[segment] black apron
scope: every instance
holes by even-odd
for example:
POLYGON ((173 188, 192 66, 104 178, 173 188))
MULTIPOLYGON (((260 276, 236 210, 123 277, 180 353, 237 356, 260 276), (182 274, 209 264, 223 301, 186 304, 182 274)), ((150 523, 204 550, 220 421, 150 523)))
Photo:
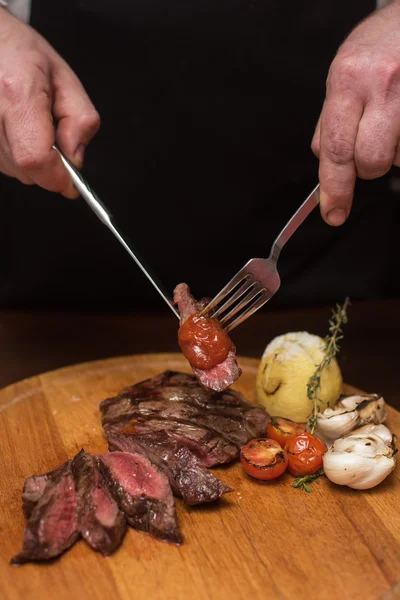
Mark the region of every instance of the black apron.
MULTIPOLYGON (((374 2, 339 0, 296 2, 289 0, 170 0, 136 1, 120 0, 33 0, 32 23, 55 47, 78 74, 102 117, 102 129, 88 149, 83 174, 112 212, 118 225, 171 291, 179 281, 187 281, 197 296, 214 294, 249 257, 267 256, 274 238, 317 181, 318 164, 309 147, 324 95, 325 80, 334 52, 355 24, 374 9, 374 2)), ((118 242, 91 212, 82 199, 74 201, 0 177, 1 223, 0 306, 18 308, 104 310, 168 310, 118 242)), ((282 288, 268 307, 339 301, 344 297, 361 298, 397 295, 400 284, 392 278, 399 211, 396 197, 389 191, 390 176, 375 182, 359 183, 353 211, 347 225, 336 229, 325 225, 316 210, 290 241, 280 257, 282 288)))

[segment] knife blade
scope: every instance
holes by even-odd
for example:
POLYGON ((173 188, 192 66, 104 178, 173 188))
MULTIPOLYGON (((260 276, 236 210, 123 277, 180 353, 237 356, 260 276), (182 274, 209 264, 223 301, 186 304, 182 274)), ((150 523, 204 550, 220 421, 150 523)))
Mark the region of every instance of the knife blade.
POLYGON ((158 279, 151 271, 150 269, 134 250, 114 224, 112 216, 104 205, 79 172, 70 162, 56 145, 52 147, 58 152, 65 167, 70 175, 74 185, 83 198, 101 221, 106 225, 129 254, 166 303, 177 318, 180 319, 180 316, 167 292, 158 279))

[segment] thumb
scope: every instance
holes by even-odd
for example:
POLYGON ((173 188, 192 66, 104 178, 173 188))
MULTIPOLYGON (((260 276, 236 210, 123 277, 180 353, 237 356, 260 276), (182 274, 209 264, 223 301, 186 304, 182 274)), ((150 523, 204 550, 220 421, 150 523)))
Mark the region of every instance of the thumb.
POLYGON ((60 148, 79 170, 83 165, 85 149, 100 127, 100 119, 99 115, 78 78, 64 60, 56 54, 53 60, 53 114, 56 124, 56 141, 60 148))

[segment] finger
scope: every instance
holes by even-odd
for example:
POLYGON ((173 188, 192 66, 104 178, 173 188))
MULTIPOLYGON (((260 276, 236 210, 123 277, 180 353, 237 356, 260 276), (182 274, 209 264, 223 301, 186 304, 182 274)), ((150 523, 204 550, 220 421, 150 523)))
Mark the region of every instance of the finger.
POLYGON ((0 172, 6 175, 17 179, 26 185, 33 185, 34 183, 32 179, 22 171, 17 169, 12 158, 11 153, 9 146, 6 142, 6 137, 4 121, 0 121, 0 172))
POLYGON ((47 190, 60 193, 68 197, 72 198, 78 195, 66 170, 57 152, 52 149, 55 137, 52 117, 50 111, 50 97, 42 90, 36 90, 25 102, 21 102, 7 111, 4 116, 4 126, 6 141, 9 145, 10 153, 16 171, 31 179, 35 183, 47 190))
POLYGON ((363 110, 363 104, 359 98, 349 93, 333 94, 327 98, 321 118, 320 135, 320 158, 319 177, 321 188, 321 214, 326 222, 335 226, 343 224, 350 213, 356 177, 356 168, 354 160, 355 143, 359 124, 363 110))
POLYGON ((86 147, 97 132, 100 126, 100 119, 99 115, 78 78, 64 61, 57 56, 55 60, 53 76, 54 90, 53 113, 57 123, 56 136, 57 142, 66 155, 78 168, 82 167, 86 147))
POLYGON ((319 158, 320 156, 320 145, 321 123, 321 113, 318 119, 311 145, 312 152, 313 152, 316 157, 319 158))
POLYGON ((400 131, 400 120, 397 116, 398 112, 394 106, 392 109, 386 105, 385 108, 371 105, 367 105, 365 109, 361 120, 359 124, 355 147, 355 162, 358 176, 364 179, 373 179, 384 175, 391 167, 394 161, 395 154, 400 131))

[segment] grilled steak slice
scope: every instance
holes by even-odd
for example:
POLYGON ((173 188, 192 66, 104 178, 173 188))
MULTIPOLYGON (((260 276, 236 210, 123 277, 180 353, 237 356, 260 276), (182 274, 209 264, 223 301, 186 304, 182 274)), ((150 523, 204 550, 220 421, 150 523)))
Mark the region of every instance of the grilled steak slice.
POLYGON ((92 548, 106 556, 111 554, 120 544, 126 532, 126 519, 108 490, 98 468, 97 458, 83 450, 73 460, 71 466, 78 498, 78 529, 81 535, 92 548))
POLYGON ((29 561, 50 559, 59 555, 72 545, 79 538, 77 516, 77 507, 78 501, 71 469, 71 465, 68 460, 59 471, 55 478, 48 482, 42 495, 33 509, 25 529, 22 551, 11 560, 12 564, 22 564, 29 561))
POLYGON ((248 402, 240 392, 231 389, 218 393, 202 388, 195 376, 190 374, 167 370, 153 377, 123 389, 115 397, 107 398, 100 403, 100 409, 105 420, 109 421, 118 420, 119 416, 125 414, 127 407, 140 404, 147 401, 164 399, 177 403, 183 402, 225 414, 228 409, 237 408, 260 408, 252 403, 248 402), (126 405, 121 401, 126 400, 126 405))
MULTIPOLYGON (((200 369, 192 367, 194 373, 204 387, 211 390, 220 392, 226 389, 231 385, 239 378, 241 371, 236 362, 236 351, 233 345, 226 359, 210 369, 200 369)), ((191 316, 201 311, 204 305, 202 301, 198 303, 191 294, 189 288, 185 283, 178 284, 174 291, 174 303, 177 304, 181 319, 181 325, 191 316)))
POLYGON ((177 440, 171 437, 164 431, 157 431, 146 434, 130 434, 110 435, 108 439, 110 451, 116 450, 137 453, 144 455, 162 471, 167 476, 174 494, 182 498, 187 505, 195 505, 215 501, 224 494, 233 490, 220 481, 209 471, 205 468, 188 448, 179 444, 177 440))
POLYGON ((239 455, 239 448, 215 432, 205 427, 194 425, 190 423, 182 423, 166 421, 162 419, 151 419, 139 418, 134 420, 134 424, 129 420, 103 426, 108 437, 112 434, 119 433, 124 430, 129 432, 142 434, 160 431, 165 431, 171 438, 175 439, 183 446, 187 447, 198 459, 203 466, 208 467, 212 467, 216 465, 229 463, 236 459, 239 455))
POLYGON ((129 524, 136 529, 150 533, 154 537, 177 544, 181 543, 182 539, 177 522, 174 500, 168 480, 165 475, 161 472, 146 458, 140 455, 123 452, 108 452, 99 457, 100 468, 109 488, 126 516, 129 524))
POLYGON ((101 403, 102 419, 103 426, 107 433, 110 425, 123 421, 127 424, 131 419, 162 419, 169 422, 193 425, 207 428, 234 444, 239 448, 253 438, 265 434, 268 421, 268 415, 264 408, 248 403, 239 392, 231 390, 221 393, 215 393, 202 389, 193 375, 171 372, 167 371, 159 376, 126 389, 113 399, 109 399, 101 403))
POLYGON ((31 476, 25 480, 22 495, 22 505, 24 516, 28 520, 34 508, 42 496, 49 482, 53 481, 64 467, 64 465, 61 466, 45 474, 31 476))
POLYGON ((199 427, 205 427, 240 448, 252 438, 264 435, 268 422, 268 413, 261 407, 247 402, 240 393, 232 390, 220 393, 212 392, 202 389, 193 375, 166 371, 160 375, 125 389, 114 398, 109 398, 101 403, 102 423, 106 433, 111 430, 111 425, 124 422, 126 426, 131 419, 162 419, 168 423, 193 425, 199 427))

